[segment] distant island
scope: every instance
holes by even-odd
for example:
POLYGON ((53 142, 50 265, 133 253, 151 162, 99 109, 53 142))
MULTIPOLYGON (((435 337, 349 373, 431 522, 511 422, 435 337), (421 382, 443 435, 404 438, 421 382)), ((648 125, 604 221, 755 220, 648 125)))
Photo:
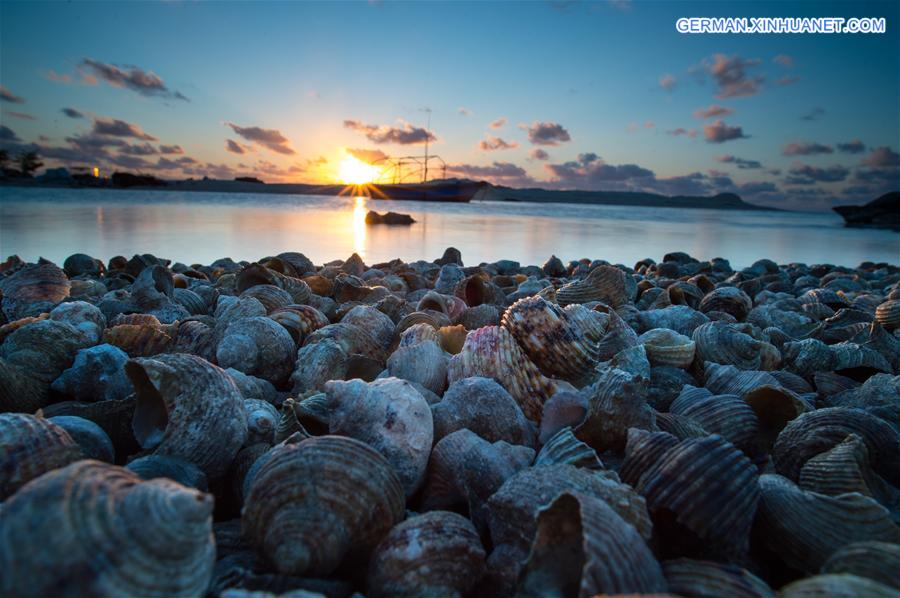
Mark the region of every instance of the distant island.
POLYGON ((900 191, 887 193, 868 203, 860 206, 854 205, 837 206, 832 209, 844 218, 846 227, 865 228, 885 228, 900 231, 900 191))

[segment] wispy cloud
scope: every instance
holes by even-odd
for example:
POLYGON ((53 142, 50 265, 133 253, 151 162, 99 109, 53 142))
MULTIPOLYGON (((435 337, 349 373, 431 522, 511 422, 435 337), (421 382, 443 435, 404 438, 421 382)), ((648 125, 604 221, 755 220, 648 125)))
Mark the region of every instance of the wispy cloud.
POLYGON ((491 122, 489 126, 493 129, 499 129, 505 126, 507 122, 507 120, 504 116, 491 122))
POLYGON ((748 137, 743 132, 742 127, 738 126, 727 126, 720 118, 712 123, 703 126, 704 137, 707 142, 712 143, 722 143, 731 140, 744 138, 748 137))
POLYGON ((467 117, 471 115, 471 111, 468 109, 464 107, 459 107, 457 111, 461 116, 465 116, 467 117))
POLYGON ((44 77, 49 80, 52 81, 65 84, 68 84, 72 82, 72 77, 67 74, 58 74, 52 69, 44 72, 44 77))
POLYGON ((256 126, 243 127, 228 121, 226 124, 238 135, 246 140, 260 145, 274 152, 285 155, 292 155, 296 152, 290 147, 290 141, 279 131, 275 129, 267 129, 256 126))
POLYGON ((14 131, 8 127, 4 125, 0 125, 0 141, 11 142, 17 142, 21 141, 14 131))
POLYGON ((384 152, 377 149, 347 148, 346 151, 351 155, 362 161, 370 164, 387 158, 389 156, 384 152))
POLYGON ((241 155, 245 154, 246 152, 245 148, 239 143, 231 139, 226 139, 225 145, 226 151, 236 154, 241 155))
POLYGON ((686 136, 694 139, 697 135, 697 130, 693 129, 687 129, 680 127, 675 129, 667 131, 667 135, 678 136, 686 136))
POLYGON ((31 114, 23 112, 13 111, 5 111, 5 113, 15 118, 26 120, 31 120, 33 121, 38 119, 31 114))
POLYGON ((839 142, 835 145, 838 151, 844 153, 856 154, 864 152, 866 148, 865 144, 860 139, 855 139, 848 142, 839 142))
POLYGON ((839 182, 845 180, 849 174, 849 170, 845 166, 836 165, 824 168, 799 163, 793 165, 788 172, 795 177, 803 177, 818 182, 839 182))
POLYGON ((693 116, 698 119, 704 119, 730 115, 734 113, 734 109, 719 105, 713 104, 705 108, 699 108, 693 112, 693 116))
POLYGON ((760 64, 759 59, 744 59, 738 56, 729 56, 717 53, 702 63, 703 68, 715 80, 717 87, 717 98, 722 99, 755 95, 761 91, 764 80, 763 75, 754 75, 749 72, 760 64))
POLYGON ((671 74, 667 73, 660 77, 659 81, 659 85, 663 90, 668 91, 673 91, 677 85, 677 81, 676 77, 671 74))
POLYGON ((786 68, 793 68, 794 64, 794 59, 792 56, 784 54, 779 54, 774 56, 772 60, 776 63, 786 68))
POLYGON ((15 103, 20 104, 25 102, 24 98, 21 97, 14 94, 4 86, 0 85, 0 100, 11 103, 15 103))
POLYGON ((798 82, 800 79, 800 77, 795 75, 784 75, 775 81, 776 85, 782 87, 791 85, 798 82))
POLYGON ((110 119, 98 118, 94 120, 92 132, 97 135, 116 137, 127 137, 150 141, 156 141, 156 138, 144 132, 140 126, 118 119, 110 119))
POLYGON ((811 122, 820 120, 825 114, 824 108, 820 107, 815 107, 808 112, 799 118, 802 120, 811 122))
POLYGON ((184 149, 179 145, 176 144, 172 145, 159 145, 159 153, 166 155, 179 155, 184 154, 184 149))
POLYGON ((168 88, 160 77, 151 71, 146 71, 136 66, 121 67, 115 64, 105 63, 89 58, 84 58, 80 64, 87 72, 99 78, 116 87, 126 88, 145 96, 156 96, 188 101, 188 98, 179 92, 168 88))
POLYGON ((482 151, 492 151, 514 149, 519 147, 519 144, 515 142, 508 142, 499 137, 487 136, 487 139, 479 141, 478 148, 482 151))
POLYGON ((790 143, 784 146, 782 150, 782 155, 789 156, 811 155, 824 154, 830 154, 834 152, 833 148, 829 146, 820 143, 814 142, 799 141, 790 143))
POLYGON ((759 161, 742 159, 732 155, 715 156, 715 160, 721 163, 733 164, 740 169, 761 169, 762 165, 759 161))
POLYGON ((433 142, 437 140, 435 135, 423 128, 414 126, 403 121, 399 127, 367 124, 357 120, 348 119, 344 121, 344 127, 364 134, 367 139, 377 144, 393 144, 406 145, 423 144, 427 141, 433 142))

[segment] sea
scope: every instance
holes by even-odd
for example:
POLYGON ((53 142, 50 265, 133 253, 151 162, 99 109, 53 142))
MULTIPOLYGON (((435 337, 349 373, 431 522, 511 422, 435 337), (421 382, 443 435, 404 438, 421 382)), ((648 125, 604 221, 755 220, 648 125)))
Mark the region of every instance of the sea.
POLYGON ((481 201, 459 204, 377 200, 361 197, 134 190, 33 188, 0 187, 0 260, 14 254, 30 262, 42 257, 60 264, 72 253, 85 253, 105 261, 114 256, 147 253, 187 264, 207 264, 222 257, 251 261, 286 251, 299 251, 319 264, 359 254, 368 265, 400 258, 406 261, 435 260, 450 246, 460 249, 466 266, 506 259, 539 266, 553 254, 565 261, 588 257, 631 266, 643 258, 661 259, 668 252, 683 251, 699 259, 726 257, 734 268, 744 267, 763 257, 779 262, 828 263, 853 267, 864 261, 900 263, 900 234, 886 230, 845 228, 838 214, 778 211, 741 211, 481 201), (408 213, 417 221, 411 226, 366 225, 364 216, 370 210, 408 213))

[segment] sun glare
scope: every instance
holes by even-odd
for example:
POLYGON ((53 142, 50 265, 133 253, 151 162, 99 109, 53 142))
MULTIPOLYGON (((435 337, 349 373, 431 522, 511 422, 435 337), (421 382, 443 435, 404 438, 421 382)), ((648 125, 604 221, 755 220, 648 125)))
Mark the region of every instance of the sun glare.
POLYGON ((380 173, 378 168, 362 161, 353 156, 348 155, 339 163, 339 177, 344 184, 353 185, 362 185, 373 182, 379 177, 380 173))

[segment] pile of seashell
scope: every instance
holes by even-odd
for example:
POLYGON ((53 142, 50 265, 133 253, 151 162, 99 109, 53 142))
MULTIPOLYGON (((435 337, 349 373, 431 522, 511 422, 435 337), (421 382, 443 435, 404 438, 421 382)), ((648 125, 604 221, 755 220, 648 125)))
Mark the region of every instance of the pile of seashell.
POLYGON ((683 596, 897 596, 900 591, 900 342, 900 267, 869 262, 853 268, 760 261, 737 271, 724 259, 700 261, 680 252, 632 268, 587 260, 565 263, 553 256, 541 268, 505 261, 464 268, 459 250, 449 249, 435 262, 365 264, 358 255, 318 267, 300 253, 285 253, 250 263, 221 259, 207 266, 176 263, 145 254, 102 261, 79 253, 57 264, 9 258, 0 268, 0 595, 367 596, 579 596, 668 593, 683 596))

